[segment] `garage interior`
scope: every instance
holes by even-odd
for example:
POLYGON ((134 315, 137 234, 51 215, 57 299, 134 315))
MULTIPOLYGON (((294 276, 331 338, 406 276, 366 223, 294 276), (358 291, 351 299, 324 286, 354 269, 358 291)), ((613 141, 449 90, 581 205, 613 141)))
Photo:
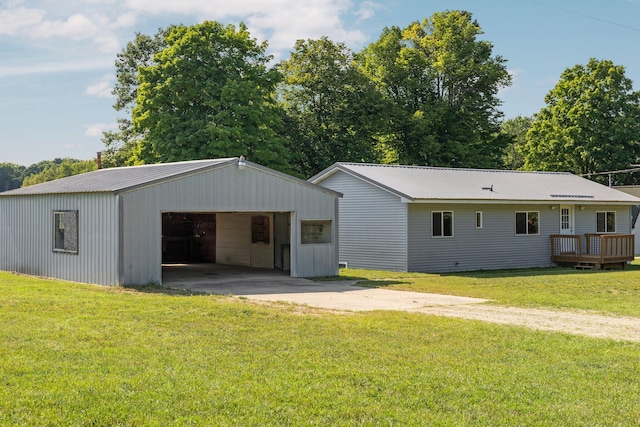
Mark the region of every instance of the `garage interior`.
POLYGON ((181 266, 205 265, 210 270, 212 265, 228 266, 285 271, 290 271, 290 212, 162 212, 162 253, 163 277, 166 270, 171 269, 173 277, 181 266))

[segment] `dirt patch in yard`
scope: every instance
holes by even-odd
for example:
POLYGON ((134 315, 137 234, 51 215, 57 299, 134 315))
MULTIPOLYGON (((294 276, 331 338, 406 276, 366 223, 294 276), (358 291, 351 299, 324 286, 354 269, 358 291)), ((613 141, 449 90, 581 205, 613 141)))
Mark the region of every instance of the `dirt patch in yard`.
POLYGON ((458 305, 426 307, 407 311, 417 312, 434 315, 476 320, 494 323, 521 326, 537 330, 560 332, 599 338, 640 342, 640 318, 607 316, 586 311, 570 311, 535 309, 496 306, 480 304, 472 305, 458 305))

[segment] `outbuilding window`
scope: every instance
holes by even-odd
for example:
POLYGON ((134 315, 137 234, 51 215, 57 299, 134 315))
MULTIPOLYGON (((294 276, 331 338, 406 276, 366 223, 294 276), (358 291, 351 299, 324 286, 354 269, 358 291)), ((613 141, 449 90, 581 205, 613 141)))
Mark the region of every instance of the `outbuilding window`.
POLYGON ((53 211, 53 251, 55 252, 78 253, 78 211, 73 210, 69 211, 53 211))
POLYGON ((596 229, 597 233, 614 233, 616 230, 616 211, 610 211, 602 212, 596 212, 597 225, 596 229))
POLYGON ((432 237, 453 237, 454 233, 453 220, 453 211, 433 211, 432 214, 432 237))
POLYGON ((535 211, 529 211, 527 212, 515 212, 516 222, 516 235, 539 235, 539 212, 535 211))
POLYGON ((301 222, 301 244, 310 244, 331 243, 331 220, 305 220, 301 222))

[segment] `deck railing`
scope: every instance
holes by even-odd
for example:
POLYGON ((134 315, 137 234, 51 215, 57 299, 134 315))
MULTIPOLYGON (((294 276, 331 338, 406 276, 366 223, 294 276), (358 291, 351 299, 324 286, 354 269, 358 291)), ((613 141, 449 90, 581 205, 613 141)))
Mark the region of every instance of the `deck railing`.
POLYGON ((635 252, 634 244, 635 242, 634 235, 630 234, 585 234, 585 247, 583 247, 582 236, 578 235, 551 235, 552 257, 552 261, 572 263, 588 262, 601 264, 614 263, 620 263, 634 260, 635 252))

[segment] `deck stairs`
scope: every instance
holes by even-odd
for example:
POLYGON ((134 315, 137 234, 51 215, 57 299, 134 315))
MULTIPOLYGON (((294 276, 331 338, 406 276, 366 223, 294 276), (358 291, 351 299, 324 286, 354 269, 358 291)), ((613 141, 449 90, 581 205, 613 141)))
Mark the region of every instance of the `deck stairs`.
POLYGON ((582 261, 584 262, 579 262, 575 264, 573 268, 576 270, 599 270, 601 267, 600 263, 592 262, 586 262, 582 261))

